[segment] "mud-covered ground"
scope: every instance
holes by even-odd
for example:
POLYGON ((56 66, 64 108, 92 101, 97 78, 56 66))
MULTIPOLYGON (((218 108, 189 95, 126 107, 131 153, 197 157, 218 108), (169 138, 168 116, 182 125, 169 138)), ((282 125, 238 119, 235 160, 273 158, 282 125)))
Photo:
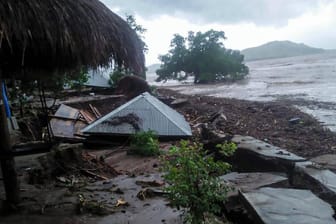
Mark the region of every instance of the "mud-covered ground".
POLYGON ((309 158, 324 154, 336 152, 336 134, 327 129, 316 119, 294 107, 286 101, 268 102, 258 102, 224 98, 219 98, 195 95, 193 96, 180 94, 169 89, 161 88, 158 91, 161 96, 187 99, 187 102, 178 106, 175 109, 184 114, 193 125, 209 122, 209 118, 219 111, 223 115, 222 118, 217 120, 214 128, 223 132, 233 134, 248 135, 285 149, 298 155, 309 158))

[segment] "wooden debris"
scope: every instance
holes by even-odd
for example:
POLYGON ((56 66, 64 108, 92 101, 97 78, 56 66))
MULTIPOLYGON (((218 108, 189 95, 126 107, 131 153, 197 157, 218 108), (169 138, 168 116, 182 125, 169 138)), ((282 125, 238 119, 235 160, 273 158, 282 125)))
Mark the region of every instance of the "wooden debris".
POLYGON ((82 115, 84 119, 88 124, 89 124, 95 121, 96 120, 91 114, 86 111, 82 110, 80 110, 81 117, 82 115))
POLYGON ((115 207, 126 206, 130 205, 129 204, 128 202, 121 198, 119 199, 118 199, 116 204, 115 207))
POLYGON ((85 175, 90 176, 88 177, 94 178, 100 180, 108 180, 108 178, 104 176, 97 174, 88 170, 82 169, 81 168, 81 172, 85 175))
POLYGON ((92 104, 89 104, 89 106, 91 110, 98 120, 102 115, 101 114, 96 107, 92 106, 92 104))

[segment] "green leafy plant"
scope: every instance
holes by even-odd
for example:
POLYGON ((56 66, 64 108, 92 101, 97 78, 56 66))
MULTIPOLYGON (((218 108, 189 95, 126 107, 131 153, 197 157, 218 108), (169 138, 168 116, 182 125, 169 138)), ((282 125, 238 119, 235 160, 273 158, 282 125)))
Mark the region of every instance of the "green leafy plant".
POLYGON ((134 154, 145 156, 151 156, 158 155, 160 154, 159 143, 157 135, 152 131, 150 130, 151 131, 142 132, 138 132, 131 136, 131 140, 129 153, 134 154))
POLYGON ((63 80, 63 85, 68 85, 71 89, 75 89, 80 91, 84 85, 89 79, 90 77, 88 73, 87 69, 81 69, 79 73, 77 74, 75 78, 74 78, 70 76, 65 76, 63 80))
POLYGON ((219 150, 219 152, 223 155, 228 157, 233 155, 237 149, 237 145, 235 143, 231 142, 224 142, 226 143, 218 144, 216 146, 219 150))
MULTIPOLYGON (((221 208, 219 202, 222 202, 226 199, 227 193, 230 189, 224 182, 220 181, 218 176, 227 173, 231 167, 230 164, 220 161, 215 161, 213 157, 209 156, 201 144, 195 143, 190 143, 187 141, 181 141, 179 146, 175 146, 170 149, 168 154, 162 158, 165 172, 164 178, 170 185, 165 188, 172 205, 179 209, 181 208, 186 212, 185 221, 189 223, 196 224, 205 223, 206 218, 206 214, 215 214, 220 212, 221 208)), ((225 145, 222 150, 233 151, 233 145, 225 145)))
POLYGON ((110 76, 109 83, 110 86, 116 88, 118 83, 120 79, 129 74, 126 73, 126 72, 120 69, 117 69, 112 72, 111 72, 109 76, 110 76))

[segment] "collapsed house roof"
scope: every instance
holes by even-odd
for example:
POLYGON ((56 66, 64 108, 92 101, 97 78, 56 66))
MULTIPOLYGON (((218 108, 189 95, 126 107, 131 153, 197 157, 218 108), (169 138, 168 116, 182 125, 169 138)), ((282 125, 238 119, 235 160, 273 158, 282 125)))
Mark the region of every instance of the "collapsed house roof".
POLYGON ((62 139, 73 140, 82 140, 83 138, 78 136, 81 130, 98 118, 101 117, 100 113, 97 108, 93 107, 90 103, 89 105, 92 112, 81 110, 68 106, 62 103, 53 116, 51 116, 50 123, 51 127, 54 137, 62 139))
POLYGON ((192 135, 191 129, 189 124, 182 115, 159 100, 146 92, 133 99, 92 123, 82 130, 83 134, 100 135, 129 135, 141 131, 147 131, 151 130, 161 137, 187 137, 192 135))

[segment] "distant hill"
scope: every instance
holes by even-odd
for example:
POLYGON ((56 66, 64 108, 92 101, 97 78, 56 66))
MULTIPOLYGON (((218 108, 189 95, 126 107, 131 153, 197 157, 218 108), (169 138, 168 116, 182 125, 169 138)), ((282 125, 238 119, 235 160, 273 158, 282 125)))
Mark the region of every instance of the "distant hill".
POLYGON ((320 48, 316 48, 310 47, 302 43, 296 43, 289 41, 274 41, 267 43, 257 47, 248 48, 241 51, 241 52, 245 57, 245 61, 261 60, 264 59, 279 58, 297 56, 312 54, 322 53, 326 51, 325 50, 320 48))
POLYGON ((153 64, 148 66, 147 67, 146 76, 146 80, 149 82, 154 82, 157 77, 156 72, 156 70, 160 68, 160 64, 153 64))

